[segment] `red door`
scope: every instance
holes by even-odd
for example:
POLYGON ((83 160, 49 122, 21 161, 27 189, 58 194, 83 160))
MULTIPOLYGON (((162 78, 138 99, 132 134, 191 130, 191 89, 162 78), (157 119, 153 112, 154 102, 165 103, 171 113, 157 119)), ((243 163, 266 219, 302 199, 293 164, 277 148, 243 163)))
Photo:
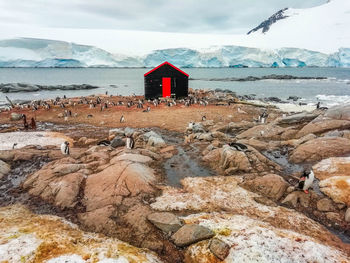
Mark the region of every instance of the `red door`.
POLYGON ((170 97, 171 95, 171 78, 167 78, 163 77, 162 80, 163 97, 170 97))

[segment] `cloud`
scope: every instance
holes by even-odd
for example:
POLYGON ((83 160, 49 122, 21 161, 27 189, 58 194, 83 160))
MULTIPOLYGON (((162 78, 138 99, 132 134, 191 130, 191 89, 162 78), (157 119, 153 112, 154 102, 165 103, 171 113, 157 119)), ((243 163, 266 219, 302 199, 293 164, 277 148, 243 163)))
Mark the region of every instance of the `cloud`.
POLYGON ((0 0, 0 24, 13 23, 42 27, 69 28, 104 29, 133 30, 169 32, 202 33, 244 33, 255 26, 278 10, 285 7, 302 8, 315 6, 326 2, 328 0, 243 0, 239 1, 233 0, 148 0, 130 0, 124 1, 106 0, 102 1, 96 0, 32 0, 28 1, 18 0, 0 0))

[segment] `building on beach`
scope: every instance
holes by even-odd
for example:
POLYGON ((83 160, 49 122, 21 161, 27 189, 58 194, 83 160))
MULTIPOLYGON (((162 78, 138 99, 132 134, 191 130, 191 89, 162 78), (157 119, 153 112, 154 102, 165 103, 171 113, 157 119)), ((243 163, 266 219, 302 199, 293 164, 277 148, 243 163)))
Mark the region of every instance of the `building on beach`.
POLYGON ((175 66, 168 62, 165 62, 146 73, 144 75, 145 99, 153 99, 161 97, 176 97, 174 98, 187 97, 188 95, 188 81, 189 75, 175 66))

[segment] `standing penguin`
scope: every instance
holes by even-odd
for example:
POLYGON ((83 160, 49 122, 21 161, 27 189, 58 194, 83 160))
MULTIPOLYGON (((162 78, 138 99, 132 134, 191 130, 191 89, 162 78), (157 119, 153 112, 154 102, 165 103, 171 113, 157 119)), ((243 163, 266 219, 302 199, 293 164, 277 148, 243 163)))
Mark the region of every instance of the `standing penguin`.
POLYGON ((125 121, 125 117, 122 115, 120 119, 120 123, 124 123, 125 121))
POLYGON ((202 117, 202 121, 206 121, 206 116, 204 114, 202 117))
POLYGON ((61 146, 61 151, 63 155, 70 155, 69 142, 66 141, 62 143, 61 146))
POLYGON ((36 123, 34 118, 32 116, 31 121, 31 128, 34 130, 36 130, 36 123))
POLYGON ((132 136, 127 136, 126 143, 126 148, 129 149, 133 149, 134 147, 134 138, 133 140, 132 136))
POLYGON ((314 179, 314 174, 312 170, 308 170, 310 171, 304 171, 299 180, 298 188, 302 190, 307 194, 308 194, 308 189, 312 186, 314 179))

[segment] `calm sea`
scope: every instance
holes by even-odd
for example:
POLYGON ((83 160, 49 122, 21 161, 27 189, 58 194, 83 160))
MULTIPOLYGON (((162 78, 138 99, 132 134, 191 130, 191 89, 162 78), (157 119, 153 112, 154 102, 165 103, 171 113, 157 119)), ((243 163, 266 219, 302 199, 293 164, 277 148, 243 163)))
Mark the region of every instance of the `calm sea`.
MULTIPOLYGON (((298 96, 303 98, 302 100, 308 103, 313 103, 319 100, 328 106, 350 102, 350 69, 338 68, 193 68, 189 69, 184 69, 194 80, 190 80, 189 84, 190 88, 199 89, 228 89, 233 91, 240 95, 256 94, 257 98, 272 97, 277 97, 285 100, 290 96, 298 96), (221 81, 209 81, 204 79, 271 75, 269 74, 315 77, 327 77, 327 80, 270 80, 243 82, 221 81)), ((98 85, 100 89, 81 91, 61 91, 57 90, 23 93, 10 93, 4 94, 0 93, 0 104, 5 103, 5 95, 14 100, 21 100, 51 98, 65 95, 69 97, 109 92, 109 94, 120 95, 143 94, 144 91, 143 74, 151 69, 141 68, 135 69, 117 68, 0 68, 0 83, 25 83, 51 85, 86 84, 98 85)))

